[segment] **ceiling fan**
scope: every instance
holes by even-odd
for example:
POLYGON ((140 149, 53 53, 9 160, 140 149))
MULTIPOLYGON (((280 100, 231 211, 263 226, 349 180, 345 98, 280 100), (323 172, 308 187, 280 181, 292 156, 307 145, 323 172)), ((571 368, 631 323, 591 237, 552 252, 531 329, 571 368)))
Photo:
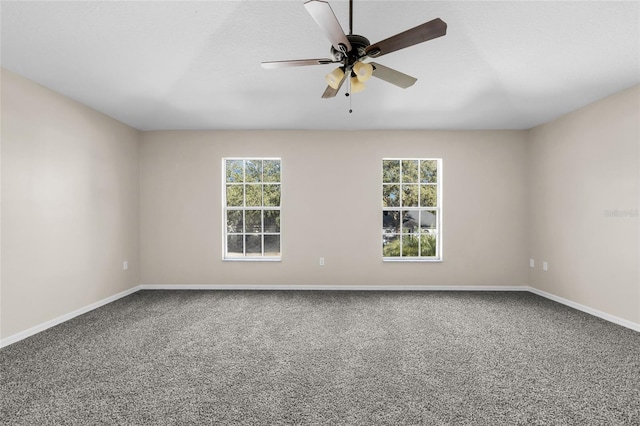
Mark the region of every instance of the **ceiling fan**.
POLYGON ((432 20, 373 44, 364 36, 353 34, 353 0, 349 1, 349 35, 345 34, 329 3, 319 0, 311 0, 304 3, 305 7, 332 44, 331 51, 331 58, 309 59, 262 62, 262 67, 266 69, 337 63, 341 65, 325 76, 328 86, 321 98, 334 98, 345 81, 349 78, 350 92, 356 93, 365 89, 364 82, 373 76, 402 88, 410 87, 418 80, 408 75, 374 62, 363 62, 369 58, 376 58, 395 51, 446 35, 447 24, 439 18, 432 20))

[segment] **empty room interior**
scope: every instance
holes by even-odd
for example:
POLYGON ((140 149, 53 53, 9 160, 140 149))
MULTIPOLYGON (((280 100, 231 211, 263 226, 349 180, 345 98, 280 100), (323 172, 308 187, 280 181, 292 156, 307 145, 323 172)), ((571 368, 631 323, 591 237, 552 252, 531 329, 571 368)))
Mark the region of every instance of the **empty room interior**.
POLYGON ((639 425, 640 416, 640 2, 548 1, 286 1, 1 2, 0 417, 7 424, 258 424, 433 425, 480 424, 639 425))

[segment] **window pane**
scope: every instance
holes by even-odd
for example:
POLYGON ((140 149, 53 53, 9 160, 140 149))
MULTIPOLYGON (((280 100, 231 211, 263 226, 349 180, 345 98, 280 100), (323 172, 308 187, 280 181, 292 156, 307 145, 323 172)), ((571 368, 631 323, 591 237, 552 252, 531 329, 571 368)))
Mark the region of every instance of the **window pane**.
POLYGON ((402 256, 418 256, 419 252, 418 248, 419 240, 416 234, 406 234, 402 236, 402 256))
POLYGON ((264 184, 264 206, 271 206, 276 207, 280 206, 280 184, 264 184))
POLYGON ((226 196, 227 206, 243 206, 243 198, 244 194, 243 189, 243 185, 227 185, 226 196))
POLYGON ((247 184, 245 189, 246 193, 246 206, 262 206, 262 184, 247 184))
POLYGON ((258 158, 224 158, 223 161, 225 185, 223 189, 224 204, 223 211, 225 222, 223 229, 225 242, 225 257, 232 258, 261 257, 265 255, 265 236, 267 232, 268 256, 273 257, 280 257, 281 216, 280 212, 281 198, 281 160, 258 158))
POLYGON ((422 234, 420 237, 420 256, 429 256, 431 257, 436 256, 437 250, 436 251, 437 238, 435 234, 422 234))
POLYGON ((441 203, 438 172, 440 172, 441 159, 422 159, 418 158, 388 159, 382 158, 383 171, 382 182, 382 239, 383 257, 410 260, 418 259, 433 260, 441 255, 439 247, 440 241, 440 207, 441 203))
POLYGON ((420 227, 422 231, 430 232, 437 229, 437 212, 430 210, 420 210, 420 227))
POLYGON ((385 233, 400 233, 400 211, 383 211, 383 222, 382 226, 385 233))
POLYGON ((418 183, 418 160, 402 160, 402 183, 418 183))
POLYGON ((265 256, 280 256, 280 235, 264 235, 264 252, 265 256))
POLYGON ((245 210, 245 233, 258 233, 262 232, 261 210, 245 210))
POLYGON ((400 160, 383 160, 383 183, 396 183, 400 182, 400 160))
POLYGON ((409 211, 405 210, 402 213, 402 233, 413 233, 418 232, 419 212, 414 210, 409 211))
POLYGON ((402 185, 402 207, 418 207, 418 191, 419 185, 402 185))
POLYGON ((264 160, 264 182, 281 182, 281 164, 280 160, 264 160))
POLYGON ((383 207, 400 207, 399 185, 383 185, 383 207))
POLYGON ((271 233, 276 233, 280 232, 280 211, 274 210, 265 210, 264 215, 264 232, 271 233))
POLYGON ((243 160, 226 160, 226 182, 243 183, 243 160))
POLYGON ((383 257, 400 257, 400 238, 398 234, 393 235, 389 235, 385 234, 383 237, 383 257))
POLYGON ((227 254, 231 256, 243 256, 243 235, 229 235, 227 238, 227 254))
POLYGON ((437 207, 437 185, 420 185, 420 207, 437 207))
POLYGON ((248 182, 262 182, 262 160, 246 160, 245 165, 245 176, 246 174, 245 181, 248 182))
POLYGON ((227 233, 243 233, 243 215, 241 210, 228 210, 227 213, 227 233))
POLYGON ((420 166, 421 166, 420 175, 420 183, 437 183, 437 160, 422 160, 420 166))
POLYGON ((246 255, 251 256, 251 255, 256 256, 262 255, 262 235, 246 235, 245 238, 246 251, 246 255))

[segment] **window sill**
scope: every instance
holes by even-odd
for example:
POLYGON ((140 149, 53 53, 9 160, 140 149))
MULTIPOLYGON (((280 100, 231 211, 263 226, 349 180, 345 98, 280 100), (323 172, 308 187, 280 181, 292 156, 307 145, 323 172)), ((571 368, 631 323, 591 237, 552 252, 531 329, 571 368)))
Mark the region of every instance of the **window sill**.
POLYGON ((409 263, 413 262, 424 263, 424 262, 429 263, 441 263, 443 260, 440 258, 423 258, 425 259, 417 258, 387 258, 389 257, 381 259, 384 262, 388 262, 392 263, 399 262, 409 263))
POLYGON ((226 262, 228 261, 231 262, 281 262, 281 257, 240 257, 236 258, 223 258, 222 260, 226 262))

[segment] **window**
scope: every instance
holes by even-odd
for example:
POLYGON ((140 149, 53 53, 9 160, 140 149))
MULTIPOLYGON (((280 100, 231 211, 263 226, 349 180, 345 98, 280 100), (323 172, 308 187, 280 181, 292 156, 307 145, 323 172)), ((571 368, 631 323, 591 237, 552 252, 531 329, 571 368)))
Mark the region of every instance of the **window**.
POLYGON ((441 260, 441 205, 442 201, 441 188, 442 182, 441 175, 442 159, 383 159, 382 164, 383 179, 382 188, 382 251, 384 260, 441 260))
POLYGON ((224 219, 224 259, 279 260, 281 255, 281 160, 274 158, 235 158, 233 159, 223 159, 224 183, 223 197, 224 219))

